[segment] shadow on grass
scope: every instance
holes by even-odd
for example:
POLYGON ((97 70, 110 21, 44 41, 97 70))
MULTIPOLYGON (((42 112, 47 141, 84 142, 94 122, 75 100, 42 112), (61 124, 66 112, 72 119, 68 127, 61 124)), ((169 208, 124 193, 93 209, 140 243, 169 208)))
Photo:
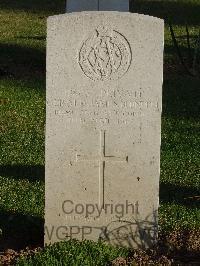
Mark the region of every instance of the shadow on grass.
POLYGON ((65 0, 58 0, 54 1, 50 0, 33 0, 35 1, 27 0, 19 0, 15 1, 11 0, 1 0, 0 5, 0 9, 11 10, 19 10, 26 11, 34 13, 41 12, 46 13, 44 12, 60 13, 64 13, 65 7, 65 0))
POLYGON ((167 23, 167 21, 171 20, 173 24, 181 25, 185 25, 186 22, 189 25, 195 25, 199 26, 200 22, 200 6, 199 1, 189 1, 185 2, 181 1, 170 1, 156 0, 152 1, 148 0, 134 0, 136 1, 131 1, 131 3, 130 8, 131 12, 142 13, 148 15, 154 16, 165 19, 167 23))
POLYGON ((161 183, 160 186, 160 201, 163 203, 174 203, 183 205, 190 208, 195 208, 200 207, 200 199, 199 194, 200 196, 200 190, 196 188, 192 187, 181 186, 168 183, 161 183))
MULTIPOLYGON (((178 36, 177 39, 184 39, 182 40, 181 41, 181 46, 178 40, 180 50, 184 58, 187 60, 188 53, 188 49, 187 47, 182 45, 184 42, 186 46, 187 45, 186 42, 186 38, 183 37, 185 36, 178 36)), ((164 51, 165 53, 165 55, 175 55, 176 57, 176 61, 180 61, 179 59, 175 48, 174 45, 165 45, 164 51)), ((192 55, 194 55, 194 51, 195 51, 194 47, 191 47, 191 51, 192 55)), ((195 36, 194 38, 195 40, 197 36, 195 36)), ((186 62, 187 64, 187 61, 186 62)))
POLYGON ((182 78, 183 75, 191 77, 195 78, 199 77, 200 79, 200 60, 197 56, 197 64, 196 69, 197 71, 199 66, 199 73, 196 73, 196 76, 194 77, 191 75, 194 71, 193 70, 193 63, 195 52, 195 50, 193 46, 189 49, 185 46, 184 47, 184 42, 186 46, 186 39, 182 40, 181 37, 183 36, 179 36, 180 38, 178 41, 179 48, 183 59, 184 65, 183 64, 179 56, 178 56, 176 48, 172 45, 165 45, 164 54, 164 77, 169 77, 176 74, 178 79, 182 78))
POLYGON ((173 78, 172 78, 165 80, 163 88, 163 116, 166 117, 190 118, 193 118, 198 119, 198 118, 200 114, 200 92, 199 90, 200 78, 195 78, 187 76, 184 77, 180 76, 175 76, 174 80, 173 78))
POLYGON ((17 37, 18 39, 31 40, 45 41, 46 40, 46 36, 40 35, 38 36, 19 36, 17 37))
POLYGON ((0 174, 1 176, 13 178, 18 180, 19 179, 27 179, 32 182, 36 180, 40 180, 44 181, 45 173, 45 171, 44 166, 40 165, 31 166, 21 165, 3 165, 5 166, 0 166, 0 174))
MULTIPOLYGON (((19 46, 20 45, 2 44, 1 42, 0 47, 0 68, 6 72, 15 77, 18 79, 26 79, 27 77, 32 78, 45 78, 46 58, 45 49, 41 50, 34 48, 19 46)), ((31 39, 34 36, 30 36, 31 39)), ((38 38, 38 35, 34 37, 38 38)))
POLYGON ((7 249, 19 250, 27 247, 34 248, 39 246, 43 246, 44 224, 44 223, 43 219, 37 217, 4 211, 0 211, 0 229, 2 230, 2 234, 0 237, 0 250, 1 252, 6 250, 7 249))

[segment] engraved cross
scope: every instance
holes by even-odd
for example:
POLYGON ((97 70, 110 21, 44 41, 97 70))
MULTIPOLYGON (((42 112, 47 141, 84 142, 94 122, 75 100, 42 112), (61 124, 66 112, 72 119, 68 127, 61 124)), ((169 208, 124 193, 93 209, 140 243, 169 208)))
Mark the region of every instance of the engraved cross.
POLYGON ((105 185, 104 187, 105 175, 105 170, 106 164, 110 162, 114 163, 127 163, 128 161, 128 156, 122 157, 118 157, 111 155, 110 156, 106 155, 106 148, 105 150, 106 142, 106 132, 104 131, 100 131, 100 144, 99 155, 97 156, 92 156, 92 158, 84 155, 81 155, 77 154, 76 157, 76 161, 78 162, 87 161, 91 161, 98 162, 99 166, 99 206, 103 208, 104 208, 104 191, 105 185))

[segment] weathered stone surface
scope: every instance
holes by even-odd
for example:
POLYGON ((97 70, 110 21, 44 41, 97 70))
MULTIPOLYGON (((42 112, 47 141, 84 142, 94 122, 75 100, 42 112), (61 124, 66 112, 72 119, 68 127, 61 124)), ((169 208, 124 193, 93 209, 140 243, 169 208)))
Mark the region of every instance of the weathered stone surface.
POLYGON ((67 12, 71 12, 88 11, 112 11, 129 11, 129 0, 86 0, 67 0, 67 4, 66 8, 67 12))
POLYGON ((48 19, 47 56, 47 111, 46 134, 46 207, 45 211, 46 225, 45 243, 50 243, 71 238, 96 240, 102 239, 113 244, 137 247, 149 247, 155 242, 157 231, 157 214, 159 198, 159 178, 162 88, 163 58, 163 20, 143 15, 113 12, 84 12, 65 15, 54 16, 48 19))

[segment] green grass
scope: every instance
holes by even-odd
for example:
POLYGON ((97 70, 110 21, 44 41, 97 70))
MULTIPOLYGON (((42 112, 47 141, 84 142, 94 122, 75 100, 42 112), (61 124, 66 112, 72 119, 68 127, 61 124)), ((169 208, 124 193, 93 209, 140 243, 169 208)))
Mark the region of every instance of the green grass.
POLYGON ((200 206, 198 202, 195 198, 191 199, 191 197, 200 195, 200 163, 199 150, 200 136, 199 132, 200 126, 199 112, 200 102, 200 94, 198 85, 200 80, 189 77, 182 77, 178 76, 174 78, 165 80, 164 84, 163 99, 162 139, 161 160, 161 184, 160 199, 161 203, 160 214, 160 223, 163 229, 171 229, 176 227, 191 228, 200 228, 200 206))
MULTIPOLYGON (((0 243, 0 249, 7 248, 23 248, 27 245, 37 245, 42 238, 44 207, 44 147, 45 103, 45 59, 46 17, 58 13, 64 13, 64 1, 59 0, 55 1, 1 0, 0 5, 0 145, 1 149, 0 158, 0 227, 3 233, 0 243)), ((199 201, 194 197, 200 195, 200 186, 199 167, 200 163, 199 148, 200 138, 199 129, 200 93, 199 89, 200 79, 186 76, 179 65, 170 36, 168 27, 166 23, 165 36, 165 65, 172 66, 174 70, 168 70, 164 78, 163 99, 162 136, 161 161, 161 183, 159 220, 161 231, 168 232, 175 228, 190 229, 200 228, 200 214, 199 201), (175 71, 177 64, 179 70, 175 71)), ((194 41, 200 24, 200 1, 185 0, 181 1, 142 1, 135 1, 134 11, 166 18, 172 20, 180 45, 185 52, 186 47, 184 26, 187 20, 194 41)), ((107 265, 99 263, 111 261, 118 253, 114 250, 109 254, 109 248, 105 248, 100 256, 102 247, 94 244, 83 245, 67 243, 65 246, 48 249, 28 264, 18 264, 22 265, 34 265, 41 260, 55 260, 58 254, 69 248, 68 259, 74 265, 72 260, 78 259, 74 249, 78 245, 78 250, 82 250, 80 261, 85 257, 87 263, 94 257, 89 257, 86 246, 91 248, 94 254, 96 265, 107 265)))
POLYGON ((42 265, 47 266, 52 265, 56 265, 60 266, 64 265, 75 266, 81 265, 88 266, 102 266, 111 265, 111 262, 118 257, 127 257, 129 253, 127 249, 117 248, 111 247, 100 243, 96 243, 85 241, 82 243, 74 240, 63 243, 58 243, 51 246, 47 248, 33 257, 33 256, 28 259, 26 257, 19 260, 16 266, 23 266, 30 265, 28 266, 42 265))

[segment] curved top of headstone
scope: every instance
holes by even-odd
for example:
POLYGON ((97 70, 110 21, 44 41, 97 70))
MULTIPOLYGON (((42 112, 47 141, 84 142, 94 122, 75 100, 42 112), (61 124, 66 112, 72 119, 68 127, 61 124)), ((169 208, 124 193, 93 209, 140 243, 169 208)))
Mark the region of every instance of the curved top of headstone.
POLYGON ((136 21, 139 20, 140 20, 164 23, 164 20, 160 18, 144 14, 134 13, 127 12, 123 12, 113 11, 114 12, 108 11, 86 11, 82 12, 75 12, 56 15, 50 16, 46 19, 48 20, 59 19, 66 19, 72 17, 77 17, 81 19, 88 16, 90 17, 92 16, 97 17, 101 16, 103 20, 103 17, 124 17, 128 17, 133 18, 133 16, 136 21))
POLYGON ((67 0, 66 5, 66 12, 68 13, 72 12, 91 11, 124 11, 128 12, 129 10, 129 0, 67 0))

